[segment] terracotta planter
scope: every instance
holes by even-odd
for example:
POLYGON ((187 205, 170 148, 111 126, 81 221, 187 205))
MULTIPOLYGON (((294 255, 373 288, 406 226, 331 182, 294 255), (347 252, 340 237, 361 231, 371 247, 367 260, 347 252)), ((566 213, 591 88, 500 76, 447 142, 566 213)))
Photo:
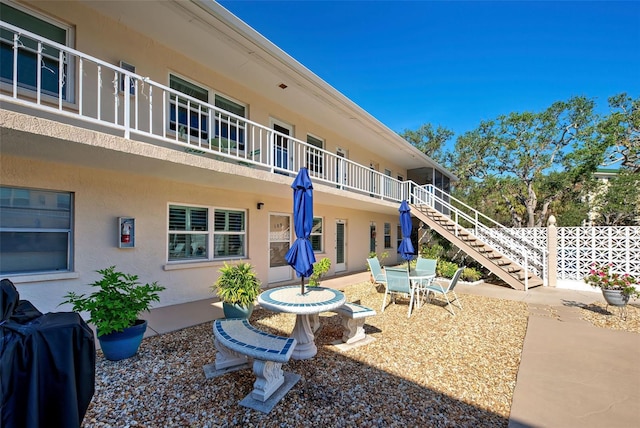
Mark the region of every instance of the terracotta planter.
POLYGON ((602 289, 603 296, 605 300, 609 305, 621 307, 626 306, 629 300, 630 296, 625 294, 620 290, 612 290, 602 289))

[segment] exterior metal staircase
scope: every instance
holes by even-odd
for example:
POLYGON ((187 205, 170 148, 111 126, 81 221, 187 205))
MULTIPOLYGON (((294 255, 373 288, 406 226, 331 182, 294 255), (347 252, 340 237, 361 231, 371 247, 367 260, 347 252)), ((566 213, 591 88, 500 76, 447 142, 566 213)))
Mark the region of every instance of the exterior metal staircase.
POLYGON ((520 237, 510 232, 510 230, 445 192, 430 185, 414 188, 412 198, 412 214, 474 259, 514 289, 526 290, 531 287, 546 285, 547 248, 539 248, 528 242, 524 242, 520 237))

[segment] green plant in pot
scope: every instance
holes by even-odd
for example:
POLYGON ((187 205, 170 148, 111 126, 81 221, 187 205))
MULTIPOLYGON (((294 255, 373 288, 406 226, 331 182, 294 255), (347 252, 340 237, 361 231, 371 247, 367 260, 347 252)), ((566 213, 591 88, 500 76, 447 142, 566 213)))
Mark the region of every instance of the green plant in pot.
POLYGON ((640 297, 640 291, 636 286, 640 283, 640 279, 633 276, 627 273, 617 273, 611 271, 613 263, 603 264, 592 263, 589 273, 584 279, 587 284, 595 288, 600 288, 607 303, 614 306, 625 306, 631 297, 637 298, 640 297))
POLYGON ((251 265, 251 264, 242 262, 234 265, 230 265, 225 262, 224 266, 219 269, 220 275, 212 287, 217 293, 223 303, 223 310, 226 318, 249 318, 253 310, 255 301, 261 290, 261 283, 251 265))
POLYGON ((65 300, 61 304, 69 303, 73 305, 73 311, 80 312, 88 312, 90 316, 88 322, 96 326, 98 339, 105 357, 110 360, 119 360, 133 356, 137 352, 147 326, 146 320, 138 319, 141 313, 150 310, 152 301, 159 301, 159 292, 166 288, 155 283, 141 285, 138 281, 138 276, 117 271, 115 266, 96 271, 103 277, 90 285, 98 290, 88 295, 69 292, 64 296, 65 300))

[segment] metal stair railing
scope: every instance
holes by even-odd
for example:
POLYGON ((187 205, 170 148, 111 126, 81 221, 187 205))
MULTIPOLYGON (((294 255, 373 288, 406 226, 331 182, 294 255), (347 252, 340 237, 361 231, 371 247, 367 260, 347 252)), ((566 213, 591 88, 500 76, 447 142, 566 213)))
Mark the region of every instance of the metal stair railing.
POLYGON ((508 228, 485 215, 444 191, 432 185, 412 187, 412 202, 416 205, 425 205, 446 216, 454 223, 456 227, 453 234, 459 238, 459 229, 464 229, 480 239, 495 250, 522 266, 524 273, 524 279, 525 291, 528 287, 529 271, 542 278, 545 286, 547 285, 547 249, 537 246, 525 241, 520 237, 512 233, 508 228))

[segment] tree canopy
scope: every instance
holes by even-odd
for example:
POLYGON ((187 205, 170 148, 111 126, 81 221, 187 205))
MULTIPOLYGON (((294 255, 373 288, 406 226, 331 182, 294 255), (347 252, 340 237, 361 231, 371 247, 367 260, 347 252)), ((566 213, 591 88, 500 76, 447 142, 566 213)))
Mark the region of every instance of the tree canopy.
POLYGON ((627 206, 634 206, 637 218, 638 183, 635 194, 625 187, 639 182, 640 174, 640 98, 634 99, 623 93, 609 98, 610 113, 600 118, 595 112, 595 101, 585 97, 574 97, 566 101, 559 101, 539 112, 514 112, 480 123, 478 127, 457 137, 452 151, 445 151, 445 143, 453 137, 453 132, 441 126, 423 125, 416 131, 405 130, 401 135, 409 142, 453 172, 460 179, 455 188, 456 196, 502 223, 515 227, 543 226, 552 211, 557 217, 564 215, 558 224, 579 225, 593 204, 600 204, 601 222, 618 224, 633 221, 634 210, 622 210, 624 204, 615 204, 611 201, 627 200, 627 206), (607 193, 610 197, 589 198, 594 188, 589 180, 598 167, 616 162, 623 172, 618 182, 612 181, 607 193), (637 202, 629 205, 628 200, 637 202))

